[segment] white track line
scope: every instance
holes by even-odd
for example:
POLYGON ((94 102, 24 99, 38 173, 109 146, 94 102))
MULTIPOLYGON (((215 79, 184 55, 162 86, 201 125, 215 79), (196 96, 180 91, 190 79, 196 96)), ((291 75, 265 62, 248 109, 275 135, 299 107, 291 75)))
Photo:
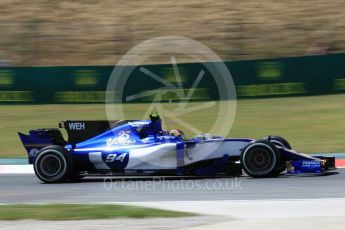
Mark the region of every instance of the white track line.
POLYGON ((0 165, 0 174, 18 174, 16 173, 25 174, 34 174, 34 170, 32 165, 0 165))
POLYGON ((215 215, 226 216, 238 219, 255 219, 278 218, 318 217, 326 217, 345 216, 345 198, 327 198, 325 199, 311 199, 265 200, 229 200, 207 201, 175 201, 141 202, 124 202, 120 204, 157 208, 168 210, 191 212, 207 215, 215 215))

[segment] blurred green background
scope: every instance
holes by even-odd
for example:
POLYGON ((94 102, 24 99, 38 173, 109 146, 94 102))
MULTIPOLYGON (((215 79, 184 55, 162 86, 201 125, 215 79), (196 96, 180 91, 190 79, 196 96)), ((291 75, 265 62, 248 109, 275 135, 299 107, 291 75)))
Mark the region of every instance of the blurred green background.
MULTIPOLYGON (((345 94, 339 95, 266 99, 244 100, 238 100, 237 105, 237 112, 235 120, 229 136, 232 137, 246 137, 261 138, 271 134, 281 135, 289 140, 294 148, 300 151, 308 153, 324 153, 345 152, 345 147, 344 143, 345 137, 344 127, 345 107, 345 94)), ((25 157, 25 151, 16 135, 16 131, 26 131, 33 128, 38 128, 57 127, 58 121, 68 119, 72 120, 74 119, 79 120, 106 119, 105 110, 104 105, 91 104, 87 105, 36 105, 0 106, 1 110, 0 117, 0 126, 1 130, 0 135, 1 144, 0 151, 0 156, 5 157, 25 157)), ((192 113, 188 113, 184 119, 188 121, 201 130, 208 130, 209 124, 207 120, 197 118, 213 116, 214 111, 209 109, 192 113)), ((124 104, 127 119, 140 119, 147 110, 148 104, 124 104)), ((167 128, 181 128, 181 125, 167 120, 166 125, 167 128)), ((175 106, 173 102, 172 104, 162 104, 166 109, 175 106)), ((187 135, 192 135, 187 129, 187 135)))

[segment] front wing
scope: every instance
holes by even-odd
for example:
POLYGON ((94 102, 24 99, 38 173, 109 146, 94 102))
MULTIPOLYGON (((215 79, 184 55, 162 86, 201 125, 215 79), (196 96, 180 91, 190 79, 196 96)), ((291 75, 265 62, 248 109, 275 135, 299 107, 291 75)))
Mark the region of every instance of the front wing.
POLYGON ((297 160, 287 161, 287 173, 290 174, 311 173, 323 173, 329 171, 335 170, 336 169, 335 164, 335 157, 317 157, 321 160, 297 160))

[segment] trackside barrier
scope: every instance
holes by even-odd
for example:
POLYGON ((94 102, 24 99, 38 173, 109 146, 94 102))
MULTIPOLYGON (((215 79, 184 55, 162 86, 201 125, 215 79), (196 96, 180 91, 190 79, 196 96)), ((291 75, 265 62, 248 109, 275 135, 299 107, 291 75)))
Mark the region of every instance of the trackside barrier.
MULTIPOLYGON (((316 95, 345 93, 345 53, 322 55, 244 61, 225 62, 232 75, 236 88, 238 98, 284 97, 290 96, 316 95)), ((104 103, 104 99, 107 82, 114 67, 110 66, 66 66, 62 67, 0 67, 0 104, 13 104, 96 103, 104 103)), ((163 84, 147 76, 140 68, 144 67, 172 84, 177 84, 172 65, 168 64, 159 65, 151 65, 137 66, 129 76, 124 90, 123 97, 123 102, 151 102, 154 96, 147 96, 125 101, 126 96, 134 95, 144 91, 153 91, 161 94, 163 100, 176 101, 183 100, 178 92, 182 89, 162 90, 163 84)), ((200 70, 204 70, 205 74, 192 95, 191 101, 205 101, 218 99, 217 86, 213 77, 201 63, 178 64, 181 79, 184 89, 191 88, 200 70)))

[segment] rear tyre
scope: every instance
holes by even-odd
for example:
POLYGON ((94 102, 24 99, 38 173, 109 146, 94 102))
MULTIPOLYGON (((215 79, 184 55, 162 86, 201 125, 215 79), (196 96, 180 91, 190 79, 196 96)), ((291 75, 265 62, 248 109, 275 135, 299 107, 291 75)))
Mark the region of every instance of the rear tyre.
POLYGON ((279 153, 273 144, 265 140, 259 140, 249 145, 242 151, 241 156, 241 163, 244 171, 250 176, 256 178, 268 177, 277 176, 276 173, 278 168, 280 164, 280 155, 279 153))
POLYGON ((66 149, 60 146, 56 145, 52 145, 44 148, 40 150, 34 163, 34 170, 37 177, 42 181, 46 183, 54 183, 63 182, 67 179, 72 175, 72 164, 73 166, 72 158, 69 153, 66 149))

